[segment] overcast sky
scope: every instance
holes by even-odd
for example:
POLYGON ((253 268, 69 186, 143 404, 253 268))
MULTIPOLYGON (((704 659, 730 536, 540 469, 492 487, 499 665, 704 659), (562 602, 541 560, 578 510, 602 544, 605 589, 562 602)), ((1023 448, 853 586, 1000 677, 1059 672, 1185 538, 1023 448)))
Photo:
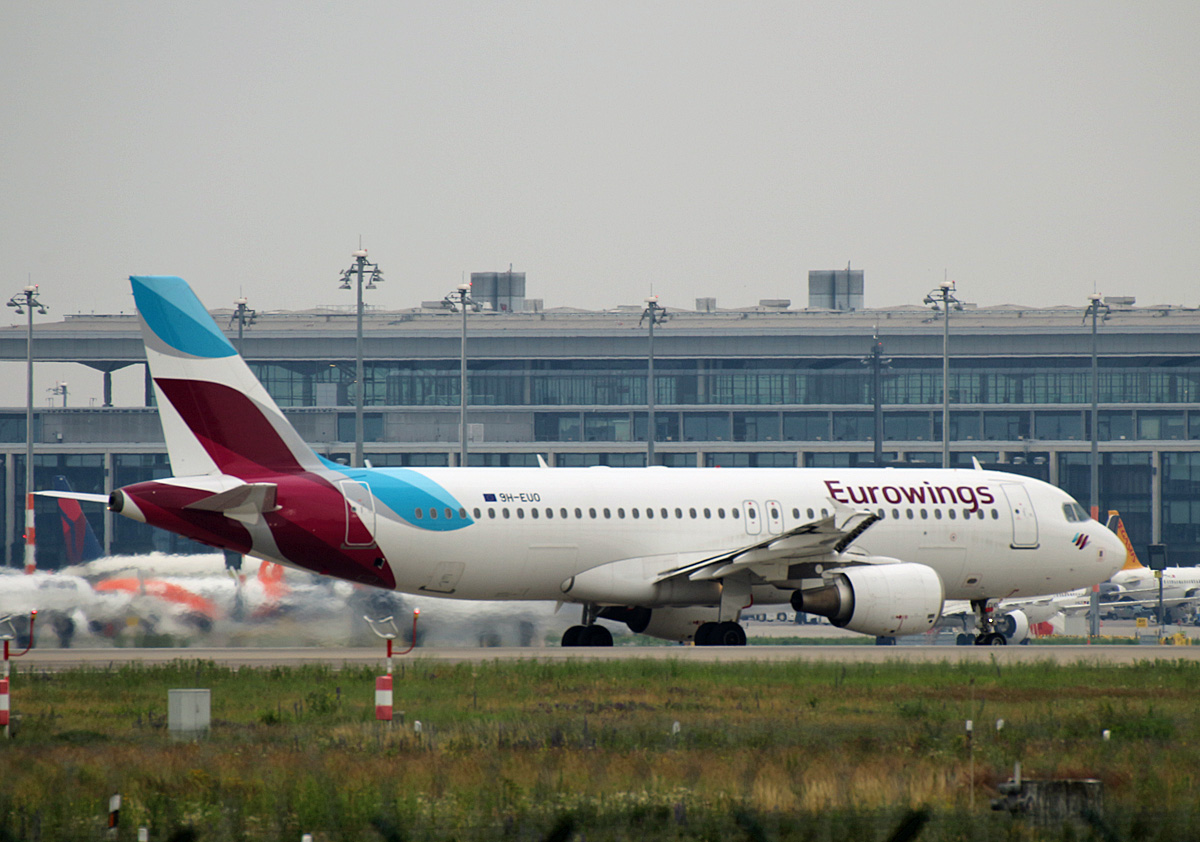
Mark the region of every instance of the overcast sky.
POLYGON ((1082 304, 1090 292, 1137 296, 1138 302, 1200 305, 1200 3, 1190 0, 1135 2, 620 2, 69 2, 41 1, 0 6, 0 269, 12 292, 36 282, 53 314, 129 311, 128 274, 177 274, 191 282, 209 308, 227 306, 242 292, 260 311, 352 302, 335 284, 361 238, 387 279, 368 301, 393 309, 440 297, 471 271, 524 270, 530 295, 550 306, 610 307, 639 301, 653 289, 668 308, 713 295, 721 306, 749 306, 766 297, 806 303, 808 270, 851 266, 865 270, 867 307, 916 303, 947 275, 965 300, 981 304, 1082 304))

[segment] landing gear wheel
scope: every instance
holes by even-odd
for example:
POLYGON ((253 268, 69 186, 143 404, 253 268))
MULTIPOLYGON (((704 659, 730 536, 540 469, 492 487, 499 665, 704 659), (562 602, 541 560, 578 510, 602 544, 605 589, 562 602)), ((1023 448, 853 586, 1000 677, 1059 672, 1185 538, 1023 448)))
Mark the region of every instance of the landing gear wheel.
POLYGON ((740 624, 730 621, 718 623, 709 622, 700 625, 694 636, 694 643, 698 646, 746 646, 746 635, 740 624))
POLYGON ((614 644, 611 632, 605 627, 597 625, 586 626, 582 625, 570 626, 564 633, 561 645, 565 647, 610 647, 614 644))
POLYGON ((992 632, 979 635, 975 641, 975 645, 994 646, 1006 646, 1008 642, 1004 635, 998 632, 992 632))
POLYGON ((747 640, 745 632, 737 622, 729 621, 716 624, 716 633, 714 636, 713 645, 734 646, 742 646, 746 645, 747 640))
POLYGON ((613 640, 611 632, 604 626, 594 625, 589 627, 585 627, 585 632, 582 638, 584 645, 592 647, 613 647, 613 640))
POLYGON ((563 635, 561 645, 564 647, 572 647, 585 645, 583 642, 583 637, 588 631, 587 627, 580 625, 576 625, 568 628, 563 635))

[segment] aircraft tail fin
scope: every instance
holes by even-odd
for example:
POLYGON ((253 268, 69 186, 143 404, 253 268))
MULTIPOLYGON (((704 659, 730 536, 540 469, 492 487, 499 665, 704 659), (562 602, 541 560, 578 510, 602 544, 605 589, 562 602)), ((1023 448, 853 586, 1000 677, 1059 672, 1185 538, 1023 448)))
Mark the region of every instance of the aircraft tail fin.
POLYGON ((1135 570, 1144 569, 1144 565, 1140 562, 1118 512, 1111 509, 1108 514, 1107 527, 1116 534, 1125 546, 1127 555, 1125 563, 1121 570, 1135 570))
MULTIPOLYGON (((58 502, 66 552, 66 564, 72 566, 79 565, 102 557, 103 550, 88 520, 83 512, 78 499, 67 497, 59 497, 58 502)), ((54 488, 58 491, 73 493, 73 489, 65 476, 56 476, 54 480, 54 488)))
POLYGON ((131 276, 131 281, 172 470, 178 476, 225 474, 242 478, 317 469, 320 463, 218 327, 186 282, 172 276, 131 276))

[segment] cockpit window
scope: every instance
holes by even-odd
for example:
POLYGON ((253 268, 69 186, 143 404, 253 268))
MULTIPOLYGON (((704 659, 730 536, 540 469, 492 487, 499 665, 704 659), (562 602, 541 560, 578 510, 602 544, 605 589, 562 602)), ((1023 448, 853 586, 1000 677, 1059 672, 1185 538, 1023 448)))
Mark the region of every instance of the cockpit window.
POLYGON ((1067 521, 1073 523, 1086 521, 1090 519, 1087 512, 1081 505, 1073 501, 1072 502, 1064 503, 1062 508, 1067 521))

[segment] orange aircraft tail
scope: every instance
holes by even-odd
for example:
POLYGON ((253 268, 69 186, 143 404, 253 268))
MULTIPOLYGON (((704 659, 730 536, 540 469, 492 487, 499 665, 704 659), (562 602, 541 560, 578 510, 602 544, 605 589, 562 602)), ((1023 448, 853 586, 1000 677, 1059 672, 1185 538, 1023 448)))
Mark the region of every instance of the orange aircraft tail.
POLYGON ((1125 546, 1127 555, 1125 563, 1121 570, 1131 570, 1146 569, 1140 561, 1123 524, 1118 511, 1110 509, 1106 526, 1115 533, 1125 546))

